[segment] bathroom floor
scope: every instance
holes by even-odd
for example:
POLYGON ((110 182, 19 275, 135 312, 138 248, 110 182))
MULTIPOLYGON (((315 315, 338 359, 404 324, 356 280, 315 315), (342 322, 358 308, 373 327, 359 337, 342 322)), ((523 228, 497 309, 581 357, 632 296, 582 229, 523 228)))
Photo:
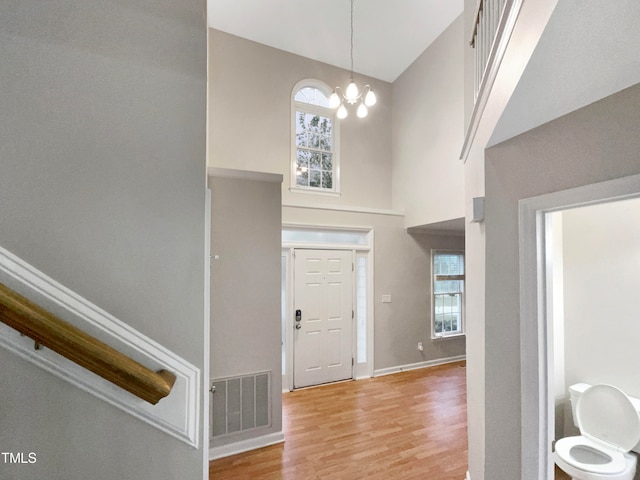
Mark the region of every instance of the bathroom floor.
POLYGON ((571 477, 556 466, 555 467, 555 480, 571 480, 571 477))

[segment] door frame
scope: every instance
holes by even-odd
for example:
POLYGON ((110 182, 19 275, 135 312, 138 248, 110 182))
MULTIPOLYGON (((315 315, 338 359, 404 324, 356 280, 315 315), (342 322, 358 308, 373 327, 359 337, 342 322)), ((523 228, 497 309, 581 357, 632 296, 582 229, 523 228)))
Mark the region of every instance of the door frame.
POLYGON ((554 433, 555 411, 554 406, 553 311, 551 303, 551 258, 547 240, 550 229, 548 214, 577 207, 599 204, 640 197, 640 174, 521 200, 519 205, 520 283, 521 417, 521 476, 523 480, 553 479, 553 460, 551 449, 554 433))
MULTIPOLYGON (((283 391, 293 391, 293 367, 294 353, 293 349, 294 335, 294 273, 294 250, 299 249, 332 250, 352 251, 354 264, 359 255, 365 256, 367 264, 366 289, 367 294, 366 317, 366 362, 359 363, 355 360, 352 372, 352 378, 357 379, 373 377, 374 371, 374 275, 374 232, 372 227, 329 226, 283 223, 283 229, 307 231, 313 234, 326 233, 357 232, 366 236, 366 244, 324 242, 315 240, 311 241, 282 241, 282 258, 285 263, 285 298, 283 304, 284 342, 284 363, 282 383, 283 391)), ((355 356, 358 333, 357 326, 356 277, 355 268, 352 273, 353 277, 352 298, 353 306, 356 316, 353 321, 352 352, 355 356)))

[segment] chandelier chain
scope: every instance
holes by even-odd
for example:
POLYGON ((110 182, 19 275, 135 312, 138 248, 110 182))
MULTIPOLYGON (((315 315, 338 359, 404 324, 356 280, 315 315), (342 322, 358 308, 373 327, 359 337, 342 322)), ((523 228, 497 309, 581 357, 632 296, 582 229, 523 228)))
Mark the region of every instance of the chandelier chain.
POLYGON ((340 87, 336 87, 329 98, 329 108, 337 108, 337 118, 342 119, 346 118, 348 114, 345 104, 354 105, 358 104, 357 109, 357 116, 361 118, 366 117, 368 113, 368 108, 374 105, 377 101, 374 92, 367 83, 360 92, 353 79, 354 69, 354 6, 355 0, 350 0, 350 81, 347 88, 344 92, 340 87))
POLYGON ((350 30, 351 34, 350 41, 350 55, 351 65, 351 79, 353 79, 353 67, 354 63, 353 56, 353 44, 354 44, 353 40, 354 36, 353 17, 354 4, 354 0, 351 0, 351 15, 350 30))

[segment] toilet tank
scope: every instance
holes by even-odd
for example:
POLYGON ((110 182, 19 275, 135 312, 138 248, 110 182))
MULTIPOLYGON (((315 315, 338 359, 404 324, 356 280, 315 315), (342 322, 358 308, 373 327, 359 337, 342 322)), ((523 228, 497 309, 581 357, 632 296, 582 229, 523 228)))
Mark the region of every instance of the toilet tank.
MULTIPOLYGON (((573 422, 576 427, 579 428, 577 424, 576 408, 578 400, 581 394, 592 385, 584 383, 577 383, 569 387, 569 392, 572 412, 573 422)), ((640 399, 629 396, 632 403, 640 415, 640 399)), ((640 441, 632 450, 633 452, 640 453, 640 441)))

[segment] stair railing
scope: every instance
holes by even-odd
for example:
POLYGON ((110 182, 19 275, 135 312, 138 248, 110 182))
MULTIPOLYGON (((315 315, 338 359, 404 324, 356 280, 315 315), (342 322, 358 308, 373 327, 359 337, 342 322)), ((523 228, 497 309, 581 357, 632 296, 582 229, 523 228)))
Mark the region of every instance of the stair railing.
POLYGON ((104 343, 54 315, 0 283, 0 321, 35 341, 36 348, 43 346, 48 348, 142 399, 154 405, 170 393, 176 379, 175 374, 165 370, 153 371, 104 343))

